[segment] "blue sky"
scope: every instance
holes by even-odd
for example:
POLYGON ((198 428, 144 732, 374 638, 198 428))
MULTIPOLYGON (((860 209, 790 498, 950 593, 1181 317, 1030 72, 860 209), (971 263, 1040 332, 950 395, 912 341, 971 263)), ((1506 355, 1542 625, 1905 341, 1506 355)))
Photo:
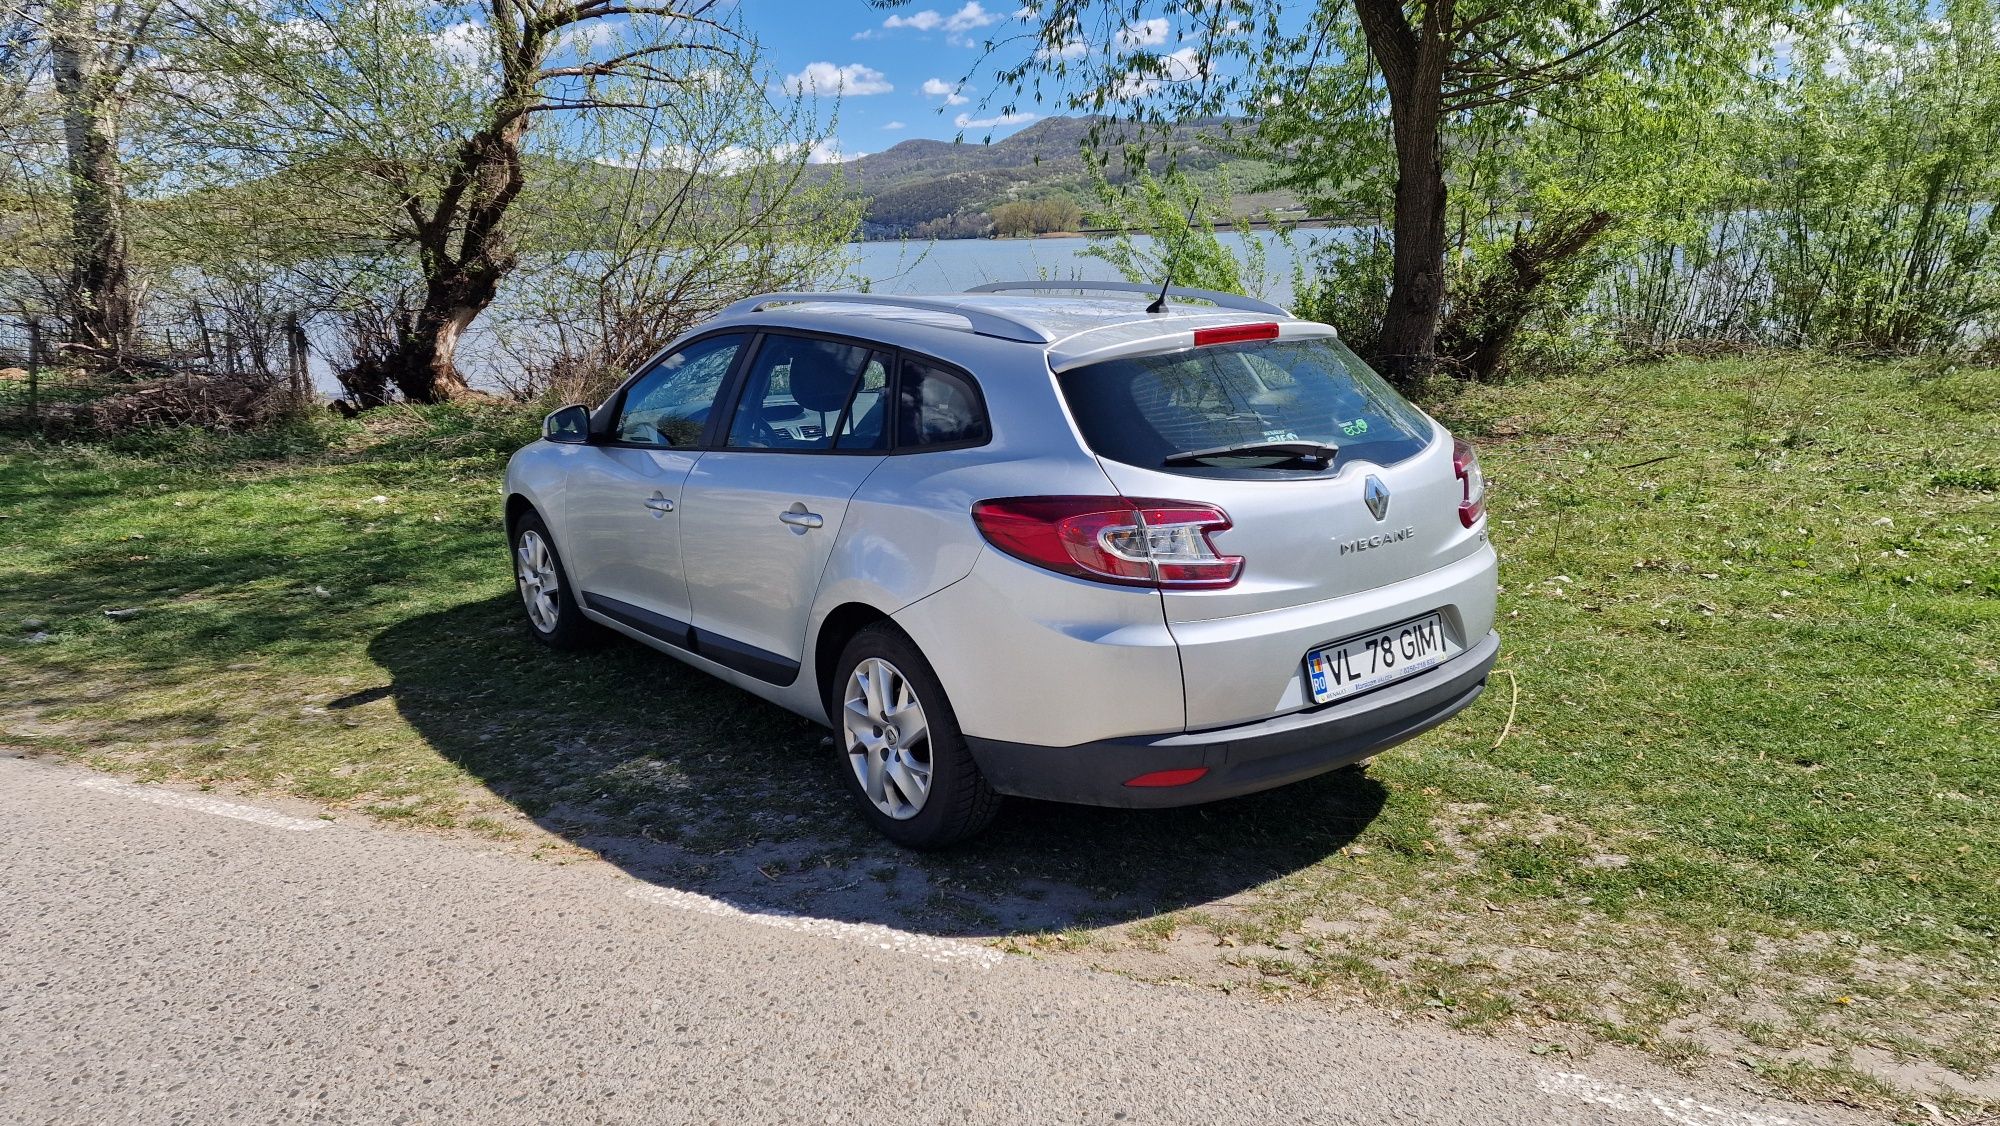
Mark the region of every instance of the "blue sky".
MULTIPOLYGON (((1012 121, 1001 114, 1006 92, 987 100, 984 87, 957 87, 979 58, 985 41, 1032 33, 1021 1, 938 3, 915 2, 887 11, 872 8, 862 0, 746 0, 739 10, 745 25, 764 47, 767 61, 788 89, 816 92, 826 104, 838 93, 838 146, 820 154, 848 158, 878 152, 912 136, 948 140, 963 133, 967 140, 1005 137, 1044 115, 1062 112, 1058 106, 1021 104, 1012 121)), ((1004 64, 1018 59, 1031 45, 1025 40, 997 56, 1004 64)))

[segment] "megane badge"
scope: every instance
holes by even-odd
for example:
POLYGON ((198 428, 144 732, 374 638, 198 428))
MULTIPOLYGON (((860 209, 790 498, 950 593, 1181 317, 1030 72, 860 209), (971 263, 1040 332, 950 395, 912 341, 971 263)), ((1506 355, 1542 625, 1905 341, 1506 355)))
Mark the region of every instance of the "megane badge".
POLYGON ((1371 514, 1379 521, 1385 520, 1388 509, 1390 496, 1389 490, 1379 478, 1371 474, 1366 479, 1364 490, 1364 500, 1371 514))

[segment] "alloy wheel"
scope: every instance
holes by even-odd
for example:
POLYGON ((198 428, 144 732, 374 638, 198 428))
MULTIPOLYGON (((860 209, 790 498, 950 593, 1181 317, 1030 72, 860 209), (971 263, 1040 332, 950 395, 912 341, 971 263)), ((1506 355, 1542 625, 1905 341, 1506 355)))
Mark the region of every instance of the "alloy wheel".
POLYGON ((891 662, 871 656, 857 664, 847 681, 843 709, 843 731, 849 762, 866 795, 879 811, 896 820, 910 820, 921 812, 932 788, 932 758, 929 731, 922 706, 910 682, 891 662))
POLYGON ((544 633, 554 631, 560 614, 560 582, 553 555, 545 539, 533 529, 521 533, 516 548, 517 578, 522 598, 529 617, 535 628, 544 633))

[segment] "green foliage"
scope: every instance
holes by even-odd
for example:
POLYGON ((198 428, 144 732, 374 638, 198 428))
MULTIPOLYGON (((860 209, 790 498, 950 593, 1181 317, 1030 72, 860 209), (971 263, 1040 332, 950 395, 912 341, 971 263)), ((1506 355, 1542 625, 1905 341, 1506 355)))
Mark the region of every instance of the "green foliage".
POLYGON ((1333 325, 1347 342, 1371 362, 1370 345, 1384 317, 1390 286, 1393 240, 1383 228, 1361 226, 1319 246, 1311 257, 1302 257, 1294 263, 1293 308, 1302 317, 1333 325))
POLYGON ((1243 1, 1110 4, 1097 0, 1056 0, 1040 8, 1039 54, 999 72, 1020 91, 1047 79, 1068 83, 1081 104, 1155 124, 1238 105, 1258 107, 1259 117, 1244 144, 1273 169, 1267 186, 1296 191, 1313 211, 1388 228, 1386 239, 1330 251, 1319 278, 1306 277, 1305 297, 1365 343, 1393 324, 1398 362, 1414 362, 1435 334, 1458 351, 1443 358, 1485 375, 1523 347, 1543 358, 1586 351, 1591 322, 1570 315, 1594 283, 1657 231, 1662 218, 1717 205, 1739 181, 1719 142, 1781 17, 1815 24, 1819 7, 1758 0, 1726 8, 1621 2, 1455 0, 1434 4, 1322 0, 1298 23, 1279 21, 1276 6, 1243 1), (1168 55, 1121 37, 1122 28, 1148 17, 1165 20, 1182 48, 1168 55), (1385 296, 1378 303, 1372 271, 1389 265, 1385 296), (1099 48, 1090 54, 1061 49, 1077 42, 1099 48), (1416 156, 1436 142, 1437 158, 1416 156))
POLYGON ((1100 172, 1095 181, 1098 208, 1090 216, 1093 225, 1117 231, 1116 235, 1095 240, 1083 253, 1110 263, 1126 280, 1156 284, 1170 276, 1173 284, 1250 295, 1262 295, 1266 286, 1266 254, 1263 242, 1249 236, 1248 224, 1237 223, 1244 252, 1242 259, 1217 237, 1217 222, 1230 219, 1219 211, 1219 201, 1228 201, 1229 191, 1208 192, 1186 173, 1178 170, 1159 176, 1144 171, 1123 184, 1113 184, 1100 172))
POLYGON ((1064 197, 1046 197, 1030 201, 1015 201, 999 205, 991 210, 991 220, 997 235, 1001 237, 1016 237, 1077 230, 1082 225, 1083 210, 1075 201, 1064 197))
MULTIPOLYGON (((451 355, 471 325, 502 330, 539 318, 545 333, 497 368, 530 373, 501 389, 533 394, 560 368, 569 383, 581 368, 615 369, 730 300, 756 290, 792 287, 837 275, 859 211, 837 180, 808 169, 808 154, 831 133, 832 120, 809 100, 772 95, 772 77, 736 13, 668 4, 631 11, 605 4, 484 7, 399 0, 274 1, 200 0, 174 7, 148 29, 125 101, 135 252, 147 278, 146 352, 167 362, 258 378, 283 377, 290 324, 313 321, 360 402, 378 401, 390 379, 414 397, 456 387, 451 355), (495 300, 509 305, 506 317, 483 316, 495 300)), ((16 110, 34 130, 0 169, 0 298, 53 288, 60 275, 62 169, 52 158, 50 118, 33 85, 0 68, 0 122, 10 157, 16 110)))
POLYGON ((821 176, 802 157, 832 129, 805 104, 772 99, 759 55, 749 49, 725 65, 710 66, 668 100, 653 102, 642 84, 603 83, 599 95, 614 103, 649 103, 641 110, 596 116, 570 131, 555 155, 538 162, 544 173, 530 195, 525 234, 535 240, 535 253, 523 255, 485 322, 511 361, 498 379, 507 390, 523 399, 546 393, 565 401, 594 401, 665 343, 751 293, 809 288, 841 274, 861 209, 837 175, 821 176), (629 167, 609 167, 588 158, 590 153, 622 153, 629 167))
POLYGON ((1803 23, 1765 74, 1759 95, 1731 112, 1724 153, 1744 172, 1738 191, 1726 201, 1698 195, 1674 212, 1683 228, 1648 242, 1630 269, 1611 278, 1603 297, 1624 336, 1655 346, 1685 339, 1716 338, 1891 353, 1963 350, 1990 338, 2000 302, 2000 225, 1992 204, 2000 195, 2000 6, 1989 0, 1875 0, 1845 7, 1841 20, 1803 23))

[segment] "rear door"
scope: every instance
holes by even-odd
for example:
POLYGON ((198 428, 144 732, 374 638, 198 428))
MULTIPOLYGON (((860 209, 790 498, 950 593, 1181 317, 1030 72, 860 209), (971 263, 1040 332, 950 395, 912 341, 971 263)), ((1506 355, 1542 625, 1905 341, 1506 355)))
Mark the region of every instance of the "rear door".
POLYGON ((730 333, 700 338, 664 357, 630 386, 621 399, 608 435, 579 452, 566 488, 564 558, 589 608, 659 639, 685 647, 692 612, 680 552, 680 507, 687 478, 701 456, 710 417, 731 371, 750 341, 748 334, 730 333))
POLYGON ((705 657, 772 683, 789 684, 798 674, 812 601, 854 494, 883 459, 889 436, 888 355, 865 345, 820 338, 767 333, 739 381, 740 390, 720 447, 702 456, 687 480, 681 514, 681 540, 698 650, 705 657))

